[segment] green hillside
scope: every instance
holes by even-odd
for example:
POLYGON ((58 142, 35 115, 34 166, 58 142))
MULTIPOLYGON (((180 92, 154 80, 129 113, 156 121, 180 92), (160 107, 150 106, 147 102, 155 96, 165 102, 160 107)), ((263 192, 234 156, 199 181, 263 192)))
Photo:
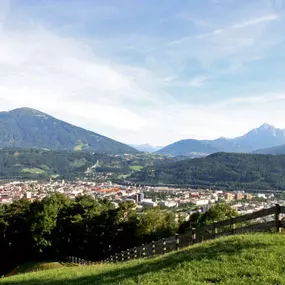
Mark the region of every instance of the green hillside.
POLYGON ((146 166, 162 163, 172 159, 144 154, 117 155, 89 152, 67 151, 62 150, 56 151, 33 149, 5 148, 0 150, 0 179, 4 179, 12 177, 18 177, 30 179, 34 178, 39 179, 46 179, 52 176, 58 176, 66 179, 70 179, 87 176, 90 178, 100 178, 100 173, 109 173, 114 178, 120 177, 120 175, 129 175, 133 172, 141 169, 146 166))
POLYGON ((232 189, 285 189, 285 155, 277 155, 247 154, 225 153, 215 153, 204 158, 194 159, 189 159, 159 166, 145 168, 141 171, 133 174, 130 179, 138 183, 155 184, 189 185, 209 187, 217 186, 232 189))
POLYGON ((146 260, 138 260, 120 264, 62 268, 38 272, 29 273, 11 277, 0 279, 0 284, 13 285, 61 285, 65 284, 74 285, 118 285, 128 285, 135 284, 148 285, 152 284, 159 285, 174 285, 178 284, 193 285, 211 284, 246 285, 285 284, 285 266, 283 261, 285 254, 285 238, 283 235, 271 234, 255 234, 229 237, 196 245, 187 249, 165 255, 154 259, 146 260))

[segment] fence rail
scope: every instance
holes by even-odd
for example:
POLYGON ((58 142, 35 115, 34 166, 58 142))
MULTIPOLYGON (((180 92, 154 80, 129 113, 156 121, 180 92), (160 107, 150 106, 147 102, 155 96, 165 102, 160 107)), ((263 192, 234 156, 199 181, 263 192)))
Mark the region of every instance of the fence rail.
MULTIPOLYGON (((165 238, 146 244, 119 252, 113 255, 111 255, 106 259, 100 263, 114 263, 127 261, 132 259, 145 258, 149 258, 164 254, 204 241, 217 238, 224 236, 228 236, 238 234, 272 231, 279 232, 281 228, 285 228, 285 221, 280 219, 280 214, 285 214, 285 207, 278 204, 276 206, 240 216, 226 220, 207 225, 197 228, 192 228, 188 231, 182 234, 169 237, 170 238, 165 238)), ((85 265, 94 264, 95 263, 74 257, 69 257, 67 261, 85 265)))

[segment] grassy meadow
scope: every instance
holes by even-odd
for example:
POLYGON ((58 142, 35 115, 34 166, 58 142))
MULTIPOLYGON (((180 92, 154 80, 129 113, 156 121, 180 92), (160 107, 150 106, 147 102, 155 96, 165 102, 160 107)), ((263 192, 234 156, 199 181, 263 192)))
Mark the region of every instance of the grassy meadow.
POLYGON ((75 267, 68 265, 48 270, 27 273, 0 279, 0 284, 13 285, 62 285, 66 284, 71 285, 131 285, 135 284, 148 285, 152 284, 157 285, 190 285, 215 284, 242 285, 285 284, 285 236, 277 234, 250 234, 223 238, 206 242, 188 248, 151 259, 145 260, 135 260, 124 263, 89 266, 79 266, 75 267))

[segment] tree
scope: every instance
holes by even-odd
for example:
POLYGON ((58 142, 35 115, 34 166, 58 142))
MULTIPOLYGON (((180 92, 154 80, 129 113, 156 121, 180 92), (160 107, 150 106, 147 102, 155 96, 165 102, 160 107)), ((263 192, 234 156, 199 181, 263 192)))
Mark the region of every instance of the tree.
POLYGON ((148 241, 162 237, 168 236, 175 233, 177 229, 177 224, 175 220, 175 214, 170 212, 166 212, 162 211, 158 208, 154 208, 147 211, 141 214, 138 218, 139 222, 137 232, 136 231, 137 236, 141 237, 144 241, 148 241))
POLYGON ((225 203, 218 203, 214 205, 204 214, 203 220, 204 220, 207 225, 216 221, 220 221, 232 218, 238 216, 238 212, 229 205, 225 203))
POLYGON ((4 263, 4 267, 11 268, 16 264, 23 261, 30 253, 31 246, 32 242, 32 237, 30 231, 29 212, 30 214, 30 201, 23 199, 19 199, 21 200, 16 201, 9 205, 1 206, 0 209, 0 223, 2 238, 0 236, 0 253, 1 251, 0 260, 0 265, 4 263))
POLYGON ((71 203, 71 200, 64 195, 59 193, 55 193, 50 196, 43 199, 41 202, 39 201, 34 202, 31 206, 31 214, 30 218, 31 224, 31 231, 33 239, 34 247, 35 251, 39 253, 43 252, 43 251, 52 246, 52 231, 56 228, 57 224, 57 219, 59 214, 63 209, 68 207, 71 203))

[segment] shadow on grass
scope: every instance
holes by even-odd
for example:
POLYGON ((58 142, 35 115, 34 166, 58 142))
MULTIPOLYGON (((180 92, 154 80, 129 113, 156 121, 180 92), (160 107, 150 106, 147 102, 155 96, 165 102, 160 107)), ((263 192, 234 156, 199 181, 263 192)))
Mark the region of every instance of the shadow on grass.
POLYGON ((119 284, 125 280, 131 278, 135 280, 139 277, 142 278, 144 274, 157 272, 161 270, 167 271, 168 270, 173 270, 177 266, 184 262, 199 261, 206 259, 209 260, 218 260, 220 255, 233 256, 245 251, 257 249, 263 249, 266 245, 267 249, 271 244, 259 242, 254 243, 249 241, 237 242, 234 240, 229 240, 225 241, 216 241, 215 243, 211 243, 204 247, 196 247, 173 253, 169 255, 160 257, 159 259, 144 261, 140 264, 131 265, 124 267, 118 264, 118 268, 107 270, 102 273, 93 274, 89 271, 88 275, 76 278, 77 279, 59 280, 30 279, 27 281, 23 280, 20 282, 14 282, 10 281, 4 282, 1 284, 14 285, 18 284, 25 285, 61 285, 65 284, 74 285, 80 284, 81 285, 88 284, 104 285, 119 284))

